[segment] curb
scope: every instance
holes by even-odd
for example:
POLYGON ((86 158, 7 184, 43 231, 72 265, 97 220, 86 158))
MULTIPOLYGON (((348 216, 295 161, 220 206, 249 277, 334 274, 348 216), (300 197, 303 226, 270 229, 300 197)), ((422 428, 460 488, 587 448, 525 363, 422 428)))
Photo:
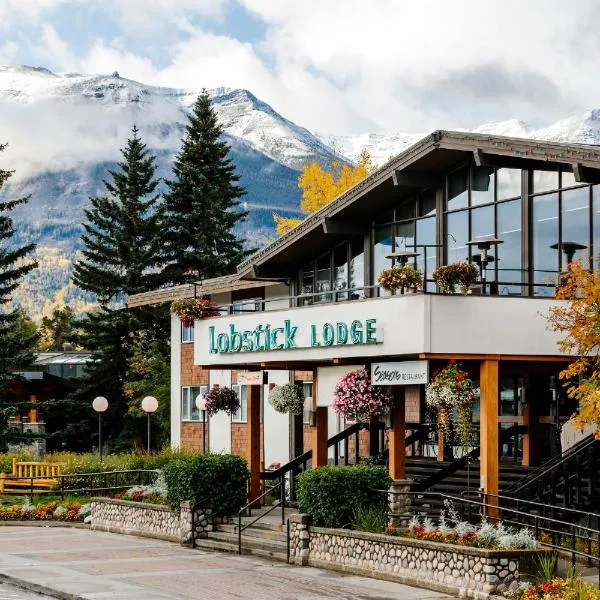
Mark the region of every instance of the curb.
POLYGON ((0 521, 0 527, 6 526, 32 527, 58 527, 84 529, 90 529, 90 524, 86 524, 81 522, 71 522, 47 520, 26 520, 20 521, 0 521))
POLYGON ((60 591, 16 577, 2 573, 0 573, 0 582, 9 584, 20 589, 48 596, 60 600, 87 600, 85 597, 75 594, 60 591))

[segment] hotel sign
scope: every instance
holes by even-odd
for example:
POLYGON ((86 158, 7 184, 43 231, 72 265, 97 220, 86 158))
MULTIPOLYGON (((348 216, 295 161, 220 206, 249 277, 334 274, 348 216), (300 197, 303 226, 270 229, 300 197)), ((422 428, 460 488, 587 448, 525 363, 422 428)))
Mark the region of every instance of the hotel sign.
POLYGON ((404 362, 372 363, 371 370, 371 378, 373 385, 407 385, 428 384, 428 361, 408 361, 404 362))
POLYGON ((210 354, 220 354, 288 350, 303 348, 317 348, 381 343, 383 339, 383 330, 377 326, 377 320, 373 319, 327 322, 319 324, 296 324, 290 319, 285 319, 280 323, 259 323, 251 329, 238 328, 233 322, 222 328, 217 325, 209 325, 208 330, 208 345, 210 354))

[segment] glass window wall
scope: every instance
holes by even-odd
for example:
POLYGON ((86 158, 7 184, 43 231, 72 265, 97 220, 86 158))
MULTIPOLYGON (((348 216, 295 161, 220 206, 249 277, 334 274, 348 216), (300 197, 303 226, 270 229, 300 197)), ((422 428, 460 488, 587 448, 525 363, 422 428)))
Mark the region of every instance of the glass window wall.
POLYGON ((532 203, 532 242, 533 254, 532 258, 533 272, 534 291, 534 295, 551 296, 555 293, 553 286, 556 279, 556 274, 559 269, 560 260, 558 250, 549 248, 554 244, 558 243, 559 227, 558 193, 534 196, 532 203))

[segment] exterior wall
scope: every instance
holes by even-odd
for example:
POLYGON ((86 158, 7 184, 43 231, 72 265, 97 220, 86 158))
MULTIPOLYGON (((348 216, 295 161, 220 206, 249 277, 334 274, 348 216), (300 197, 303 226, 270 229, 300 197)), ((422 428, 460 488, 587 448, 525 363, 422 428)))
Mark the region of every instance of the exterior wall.
POLYGON ((290 415, 280 413, 274 410, 268 401, 269 388, 274 384, 279 385, 285 384, 290 382, 290 375, 289 371, 268 371, 268 378, 269 384, 263 387, 263 424, 264 430, 269 433, 264 439, 263 449, 264 453, 264 462, 267 467, 272 464, 277 463, 281 465, 287 463, 290 459, 290 415))
POLYGON ((171 319, 171 391, 170 395, 171 409, 171 425, 170 429, 171 433, 171 448, 178 448, 182 445, 181 440, 180 428, 181 424, 181 403, 180 399, 181 393, 181 321, 177 316, 172 314, 171 319))
MULTIPOLYGON (((221 412, 216 414, 209 419, 209 448, 211 452, 222 453, 230 453, 232 450, 232 428, 231 417, 227 413, 221 412)), ((209 380, 210 387, 215 385, 228 386, 232 385, 231 371, 227 370, 211 370, 209 380)))
POLYGON ((464 547, 354 531, 311 527, 308 515, 291 515, 290 520, 290 555, 293 563, 394 580, 427 588, 475 598, 488 598, 517 588, 523 562, 531 561, 541 552, 517 550, 495 551, 464 547))
MULTIPOLYGON (((181 422, 181 448, 185 450, 200 452, 203 450, 203 422, 181 422)), ((207 430, 206 439, 207 451, 208 449, 208 422, 206 428, 207 430)))
POLYGON ((360 362, 386 357, 414 356, 421 353, 519 355, 536 356, 561 355, 558 346, 559 336, 547 328, 545 316, 551 307, 559 304, 556 300, 486 296, 452 296, 413 294, 395 296, 258 313, 218 317, 196 323, 195 363, 225 367, 229 364, 256 364, 273 361, 321 361, 346 358, 360 362), (215 334, 228 333, 231 324, 239 332, 270 324, 272 328, 283 327, 286 320, 290 321, 290 327, 298 327, 295 339, 296 347, 285 350, 264 350, 248 352, 209 353, 209 327, 215 327, 215 334), (324 325, 340 322, 351 323, 355 320, 375 320, 375 343, 311 345, 310 334, 312 325, 318 333, 324 325))

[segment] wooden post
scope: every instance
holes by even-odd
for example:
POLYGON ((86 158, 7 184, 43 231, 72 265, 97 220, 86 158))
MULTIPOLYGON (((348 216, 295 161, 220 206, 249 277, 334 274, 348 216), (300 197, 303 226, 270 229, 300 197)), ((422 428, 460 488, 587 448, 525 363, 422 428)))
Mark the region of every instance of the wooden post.
MULTIPOLYGON (((247 454, 250 473, 250 500, 254 500, 261 495, 261 490, 260 469, 261 465, 260 422, 260 406, 261 394, 260 385, 249 385, 248 390, 247 410, 248 444, 247 454)), ((253 507, 259 507, 261 502, 257 502, 253 507)))
POLYGON ((327 447, 328 431, 328 407, 316 407, 315 422, 311 432, 312 438, 312 467, 315 468, 328 465, 328 451, 327 447))
POLYGON ((525 389, 525 402, 523 405, 523 424, 528 428, 523 435, 523 453, 522 464, 525 466, 538 466, 540 463, 540 444, 539 417, 534 403, 535 399, 534 393, 529 393, 538 388, 538 384, 541 388, 541 382, 538 383, 535 377, 525 389))
POLYGON ((35 394, 31 394, 29 400, 31 405, 29 411, 29 422, 32 423, 37 423, 38 421, 38 411, 36 407, 35 406, 37 402, 37 398, 35 394))
POLYGON ((405 391, 404 386, 393 386, 394 401, 392 415, 392 428, 389 434, 389 474, 392 481, 406 479, 405 459, 406 455, 405 442, 406 433, 405 426, 405 391))
MULTIPOLYGON (((499 361, 486 359, 481 361, 480 368, 480 486, 485 494, 499 494, 499 445, 498 432, 499 422, 498 418, 499 406, 499 385, 498 381, 499 361)), ((498 510, 488 509, 485 513, 491 518, 497 518, 498 510)), ((489 504, 497 505, 498 499, 484 496, 485 502, 489 504)))

